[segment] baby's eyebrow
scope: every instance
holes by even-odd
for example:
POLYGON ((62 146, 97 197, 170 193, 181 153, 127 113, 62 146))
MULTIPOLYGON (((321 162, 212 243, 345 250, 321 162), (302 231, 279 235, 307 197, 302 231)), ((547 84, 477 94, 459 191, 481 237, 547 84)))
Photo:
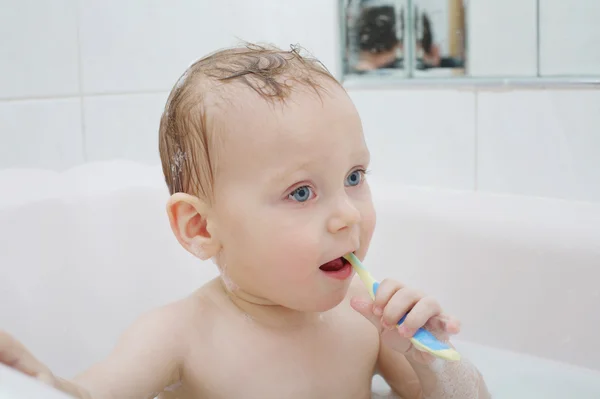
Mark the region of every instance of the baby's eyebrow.
POLYGON ((361 164, 368 164, 370 161, 370 153, 367 149, 362 149, 362 150, 352 153, 351 158, 361 164))
MULTIPOLYGON (((315 162, 314 160, 306 160, 294 163, 284 168, 277 170, 269 179, 276 184, 284 182, 292 175, 301 172, 306 172, 311 170, 315 162)), ((350 155, 350 159, 355 163, 350 167, 354 167, 360 164, 366 166, 370 161, 370 151, 363 149, 354 152, 350 155)))
POLYGON ((296 163, 289 166, 285 168, 279 169, 271 176, 271 181, 278 183, 283 182, 289 178, 292 175, 299 172, 309 170, 310 163, 312 162, 306 161, 304 162, 296 163))

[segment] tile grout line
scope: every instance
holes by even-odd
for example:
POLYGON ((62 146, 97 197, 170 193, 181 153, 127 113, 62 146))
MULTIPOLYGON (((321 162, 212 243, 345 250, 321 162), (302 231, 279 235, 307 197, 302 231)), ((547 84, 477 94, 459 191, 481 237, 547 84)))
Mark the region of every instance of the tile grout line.
POLYGON ((540 0, 536 0, 536 73, 537 77, 541 77, 541 73, 540 66, 541 68, 540 47, 541 42, 540 37, 540 0))
POLYGON ((42 96, 20 97, 6 97, 4 98, 0 97, 0 102, 17 102, 32 101, 55 100, 72 99, 94 97, 104 97, 128 95, 144 95, 163 94, 167 95, 169 93, 169 89, 165 89, 163 90, 147 90, 131 91, 99 92, 67 94, 62 94, 42 96))
POLYGON ((474 134, 475 132, 474 141, 474 191, 478 191, 478 171, 479 167, 478 163, 479 159, 478 158, 478 148, 479 142, 478 138, 479 134, 478 123, 478 95, 479 95, 478 91, 474 91, 474 134))
POLYGON ((80 108, 80 116, 81 138, 82 154, 84 162, 88 162, 85 116, 85 110, 84 108, 85 104, 83 92, 83 66, 81 50, 81 1, 76 1, 76 14, 77 22, 76 24, 77 28, 76 32, 77 38, 77 51, 78 73, 79 96, 80 108))

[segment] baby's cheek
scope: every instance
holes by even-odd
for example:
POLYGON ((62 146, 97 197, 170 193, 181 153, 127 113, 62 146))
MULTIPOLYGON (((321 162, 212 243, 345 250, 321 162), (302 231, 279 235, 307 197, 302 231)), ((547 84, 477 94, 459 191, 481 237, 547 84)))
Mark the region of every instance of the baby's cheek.
POLYGON ((306 228, 307 226, 298 225, 298 227, 287 231, 280 231, 279 234, 274 235, 270 241, 273 250, 278 262, 290 277, 293 275, 300 276, 317 267, 323 250, 320 240, 321 235, 306 228))
POLYGON ((361 246, 368 245, 374 232, 376 224, 376 214, 374 209, 372 205, 371 206, 367 206, 363 212, 361 212, 361 246))
POLYGON ((279 249, 288 261, 289 262, 297 264, 304 264, 314 262, 321 247, 318 241, 319 235, 314 232, 308 231, 305 227, 301 225, 291 231, 283 231, 276 235, 273 241, 278 242, 279 249))

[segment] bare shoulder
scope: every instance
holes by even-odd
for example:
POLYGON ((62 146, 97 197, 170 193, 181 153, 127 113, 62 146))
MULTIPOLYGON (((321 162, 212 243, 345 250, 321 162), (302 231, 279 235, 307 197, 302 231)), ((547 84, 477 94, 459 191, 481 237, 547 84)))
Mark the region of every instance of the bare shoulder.
POLYGON ((203 298, 200 291, 177 301, 162 306, 146 312, 137 318, 129 328, 122 334, 113 350, 108 357, 93 366, 75 378, 75 382, 89 392, 93 393, 92 397, 120 398, 129 397, 155 397, 150 395, 160 391, 165 387, 181 381, 182 373, 194 336, 193 332, 200 331, 198 322, 210 307, 203 298))
POLYGON ((203 326, 210 325, 210 319, 216 314, 215 309, 216 305, 213 296, 213 282, 209 282, 191 294, 181 299, 152 310, 141 316, 138 322, 148 327, 156 328, 156 333, 169 335, 170 337, 177 336, 183 339, 190 329, 193 329, 196 334, 203 326))
POLYGON ((153 348, 154 353, 169 356, 179 357, 186 352, 189 342, 191 329, 198 330, 199 320, 206 320, 207 311, 210 307, 202 294, 204 287, 183 298, 147 311, 138 316, 134 322, 122 333, 115 348, 115 352, 132 352, 139 348, 139 352, 143 352, 142 348, 153 348))
POLYGON ((197 304, 197 294, 195 293, 184 298, 158 307, 141 314, 135 322, 133 326, 143 329, 148 329, 147 334, 172 334, 185 330, 190 322, 189 316, 197 312, 201 312, 202 307, 197 304))

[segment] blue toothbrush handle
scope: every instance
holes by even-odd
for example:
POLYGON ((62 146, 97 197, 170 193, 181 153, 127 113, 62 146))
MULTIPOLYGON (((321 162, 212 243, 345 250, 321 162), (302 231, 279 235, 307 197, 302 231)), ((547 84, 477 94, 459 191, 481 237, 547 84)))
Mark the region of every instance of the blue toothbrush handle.
MULTIPOLYGON (((433 334, 423 328, 419 328, 416 332, 410 339, 413 346, 420 351, 425 351, 433 355, 438 358, 450 361, 458 361, 461 357, 459 353, 451 346, 438 340, 433 334)), ((367 288, 373 300, 375 299, 375 294, 379 286, 379 284, 362 265, 360 261, 352 252, 344 256, 352 265, 354 269, 367 288)), ((396 324, 401 325, 405 320, 406 314, 396 324)))

